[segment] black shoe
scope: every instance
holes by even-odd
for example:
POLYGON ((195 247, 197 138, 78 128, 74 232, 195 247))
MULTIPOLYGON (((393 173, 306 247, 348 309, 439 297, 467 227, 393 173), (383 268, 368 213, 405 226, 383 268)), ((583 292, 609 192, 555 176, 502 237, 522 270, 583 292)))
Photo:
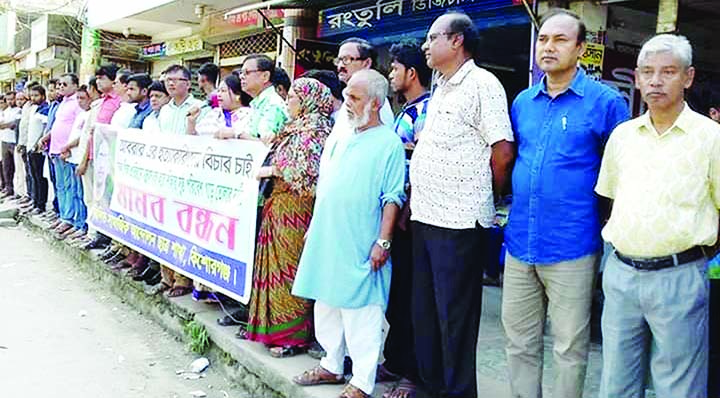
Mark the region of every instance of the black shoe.
POLYGON ((148 265, 144 269, 140 270, 139 269, 131 276, 134 281, 145 281, 145 279, 150 277, 154 273, 148 265))
POLYGON ((106 250, 99 254, 98 258, 103 261, 106 261, 111 258, 117 255, 121 251, 117 250, 113 250, 112 248, 108 247, 106 250))
POLYGON ((96 237, 81 247, 84 250, 98 249, 105 248, 109 248, 109 242, 108 242, 100 237, 96 237))
POLYGON ((162 276, 160 271, 158 270, 152 270, 151 268, 150 272, 148 272, 147 276, 144 280, 144 281, 147 285, 152 286, 156 285, 162 281, 162 276))
POLYGON ((244 323, 247 323, 249 316, 247 307, 244 306, 232 312, 230 315, 227 315, 222 318, 217 318, 217 323, 222 326, 233 326, 240 325, 244 323))

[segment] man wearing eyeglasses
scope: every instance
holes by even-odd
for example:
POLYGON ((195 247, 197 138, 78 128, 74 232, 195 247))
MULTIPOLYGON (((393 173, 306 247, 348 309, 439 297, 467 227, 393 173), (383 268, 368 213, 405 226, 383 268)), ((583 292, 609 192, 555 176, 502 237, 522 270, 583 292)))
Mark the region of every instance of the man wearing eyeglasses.
POLYGON ((476 376, 476 349, 481 311, 483 246, 495 217, 494 197, 500 197, 510 173, 514 153, 513 138, 504 88, 495 76, 475 64, 473 59, 479 50, 479 34, 471 19, 465 14, 451 12, 440 17, 432 24, 423 47, 428 65, 439 74, 438 82, 428 105, 425 125, 412 157, 410 167, 410 183, 412 187, 411 213, 413 244, 413 307, 412 311, 419 376, 417 397, 477 397, 476 376))
POLYGON ((181 135, 188 134, 188 117, 191 111, 198 112, 197 120, 202 119, 210 109, 204 101, 195 98, 190 92, 190 82, 191 74, 188 69, 180 65, 172 65, 165 70, 165 82, 167 90, 171 98, 170 102, 161 108, 158 118, 159 124, 161 131, 181 135))
POLYGON ((239 134, 238 138, 261 140, 267 144, 280 131, 289 118, 285 102, 276 91, 273 85, 276 70, 274 62, 266 55, 254 54, 247 57, 239 71, 235 71, 241 82, 242 90, 248 93, 253 99, 250 104, 253 111, 250 116, 245 132, 239 134))
MULTIPOLYGON (((345 85, 355 73, 359 71, 374 68, 376 64, 377 51, 368 41, 360 38, 353 37, 345 40, 340 45, 338 56, 335 61, 339 78, 345 85)), ((337 114, 332 132, 327 138, 321 158, 319 173, 319 178, 323 179, 323 174, 327 174, 327 169, 333 166, 333 159, 338 160, 344 151, 351 136, 352 129, 348 123, 348 113, 344 104, 337 114)), ((380 111, 380 120, 383 125, 390 126, 394 125, 394 116, 387 98, 380 111)))

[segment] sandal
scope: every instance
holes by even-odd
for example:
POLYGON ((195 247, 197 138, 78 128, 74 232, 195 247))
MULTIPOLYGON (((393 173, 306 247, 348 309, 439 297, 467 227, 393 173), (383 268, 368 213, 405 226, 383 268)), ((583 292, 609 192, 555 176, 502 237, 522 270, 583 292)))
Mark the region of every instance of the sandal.
POLYGON ((356 387, 348 383, 344 388, 339 397, 340 398, 371 398, 371 395, 367 394, 363 391, 356 387))
POLYGON ((180 297, 191 293, 192 291, 192 287, 186 286, 177 286, 170 288, 166 294, 167 297, 171 298, 180 297))
POLYGON ((241 325, 239 329, 237 333, 236 331, 235 337, 242 340, 248 340, 249 338, 249 334, 247 330, 245 325, 241 325))
POLYGON ((165 282, 161 282, 160 284, 148 290, 148 294, 151 295, 156 295, 162 293, 171 289, 171 286, 165 282))
POLYGON ((382 398, 414 398, 416 395, 416 388, 415 384, 410 381, 406 379, 402 379, 400 382, 382 395, 382 398))
POLYGON ((381 364, 377 367, 376 374, 376 383, 391 382, 395 382, 399 381, 402 377, 389 371, 385 366, 381 364))
POLYGON ((329 384, 342 384, 345 382, 343 376, 332 373, 318 365, 316 367, 306 371, 299 375, 293 378, 293 382, 302 386, 311 386, 329 384))
POLYGON ((270 347, 269 350, 271 356, 275 358, 285 358, 294 356, 302 354, 307 351, 307 347, 293 346, 277 346, 275 347, 270 347))

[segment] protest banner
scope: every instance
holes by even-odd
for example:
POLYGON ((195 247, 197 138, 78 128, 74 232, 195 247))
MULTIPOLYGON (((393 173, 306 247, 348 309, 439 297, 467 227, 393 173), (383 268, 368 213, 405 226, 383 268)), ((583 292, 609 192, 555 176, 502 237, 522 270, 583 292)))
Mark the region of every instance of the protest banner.
POLYGON ((187 136, 159 133, 149 133, 133 129, 117 129, 104 125, 98 125, 95 130, 95 202, 90 214, 90 224, 100 232, 157 261, 230 297, 247 304, 250 296, 254 254, 258 191, 257 171, 267 154, 267 148, 260 142, 244 140, 217 140, 209 137, 187 136))

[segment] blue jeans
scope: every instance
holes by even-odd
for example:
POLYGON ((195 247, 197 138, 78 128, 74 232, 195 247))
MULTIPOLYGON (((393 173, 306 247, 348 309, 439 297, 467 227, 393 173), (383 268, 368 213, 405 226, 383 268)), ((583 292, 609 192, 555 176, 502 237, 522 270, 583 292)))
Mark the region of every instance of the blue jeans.
POLYGON ((71 172, 69 164, 57 155, 52 155, 51 157, 55 172, 55 197, 58 202, 59 218, 68 223, 72 224, 73 215, 72 204, 68 197, 68 193, 71 188, 71 172))
POLYGON ((603 278, 605 301, 602 318, 603 352, 603 367, 599 398, 644 398, 648 363, 653 386, 658 398, 705 398, 708 362, 708 310, 709 286, 706 274, 707 260, 703 259, 677 266, 655 271, 641 271, 622 263, 614 253, 609 256, 603 278))
POLYGON ((67 163, 69 170, 69 184, 66 199, 67 203, 69 204, 71 216, 71 223, 76 229, 83 230, 87 230, 86 218, 87 220, 87 208, 84 202, 84 191, 81 177, 75 174, 77 168, 77 164, 67 163))

